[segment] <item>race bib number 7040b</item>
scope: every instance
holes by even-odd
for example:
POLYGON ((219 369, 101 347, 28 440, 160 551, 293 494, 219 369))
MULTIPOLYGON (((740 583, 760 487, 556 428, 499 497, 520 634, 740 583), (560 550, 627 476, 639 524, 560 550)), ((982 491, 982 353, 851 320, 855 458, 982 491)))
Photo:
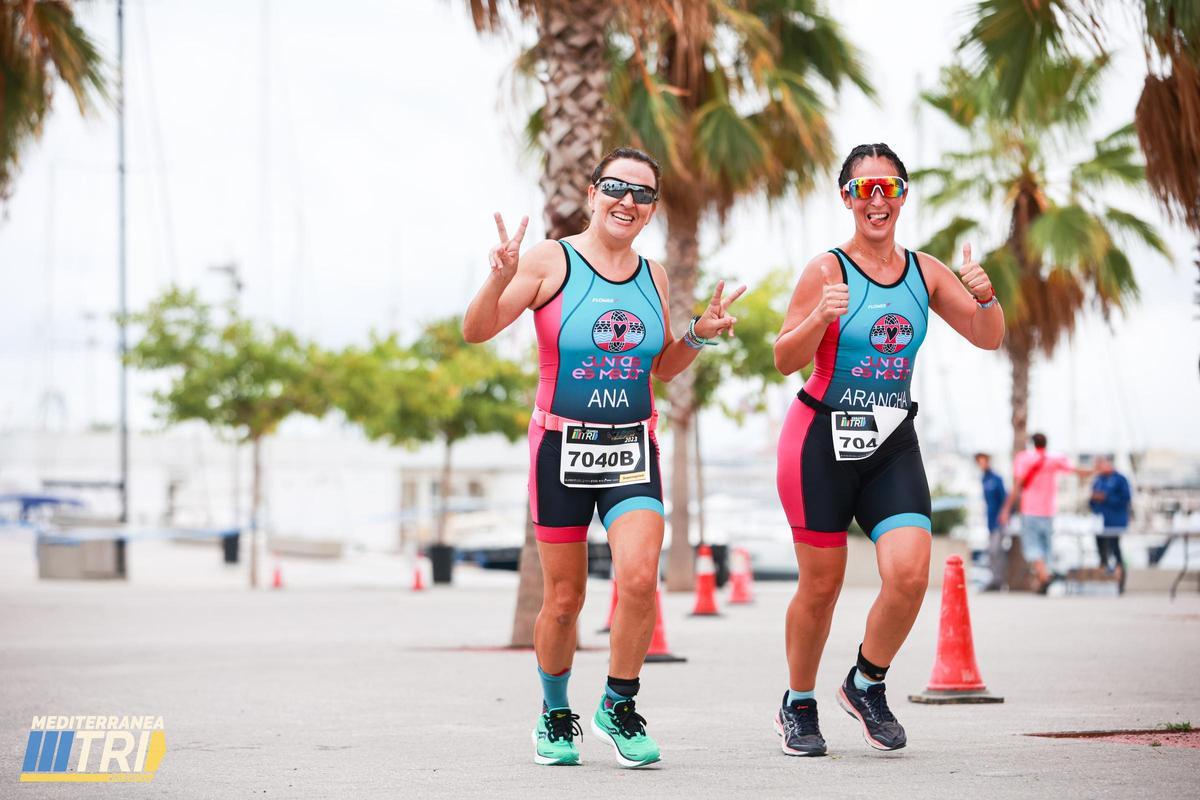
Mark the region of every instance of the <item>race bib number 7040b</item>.
POLYGON ((584 424, 564 424, 560 466, 560 481, 564 486, 586 488, 642 483, 650 482, 648 451, 649 440, 647 423, 642 422, 618 427, 589 427, 584 424))

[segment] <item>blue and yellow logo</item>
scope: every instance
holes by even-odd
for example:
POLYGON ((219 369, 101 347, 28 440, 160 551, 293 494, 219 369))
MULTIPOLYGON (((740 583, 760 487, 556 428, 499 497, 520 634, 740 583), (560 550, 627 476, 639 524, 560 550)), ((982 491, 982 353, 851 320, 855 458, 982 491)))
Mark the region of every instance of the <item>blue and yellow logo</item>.
POLYGON ((148 716, 48 716, 33 717, 20 779, 24 782, 148 782, 152 780, 166 752, 165 736, 162 717, 148 716))

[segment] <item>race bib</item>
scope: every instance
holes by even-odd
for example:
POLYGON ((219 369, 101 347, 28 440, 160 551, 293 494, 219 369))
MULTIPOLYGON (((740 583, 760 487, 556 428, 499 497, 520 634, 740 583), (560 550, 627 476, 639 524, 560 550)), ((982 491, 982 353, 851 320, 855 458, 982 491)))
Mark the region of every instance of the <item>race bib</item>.
POLYGON ((908 416, 908 410, 885 406, 873 405, 871 412, 843 411, 835 411, 831 413, 831 431, 835 458, 839 461, 861 460, 870 457, 908 416))
POLYGON ((615 427, 589 427, 584 424, 564 423, 560 465, 560 482, 566 487, 589 488, 645 483, 650 482, 648 449, 649 443, 647 422, 615 427))

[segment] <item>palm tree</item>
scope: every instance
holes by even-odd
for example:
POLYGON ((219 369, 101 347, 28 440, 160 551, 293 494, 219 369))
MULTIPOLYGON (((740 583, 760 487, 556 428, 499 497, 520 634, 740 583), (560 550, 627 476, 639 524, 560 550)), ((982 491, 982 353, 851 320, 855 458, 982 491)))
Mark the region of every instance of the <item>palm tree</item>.
MULTIPOLYGON (((606 92, 608 31, 617 8, 635 0, 468 0, 475 25, 480 32, 497 32, 504 29, 503 8, 515 10, 522 19, 537 21, 539 40, 535 48, 540 62, 539 77, 546 98, 542 118, 548 122, 537 130, 538 145, 544 156, 541 186, 545 199, 543 215, 548 238, 560 238, 581 232, 588 224, 585 175, 590 166, 599 160, 608 116, 606 92)), ((532 520, 528 513, 520 559, 518 591, 510 647, 532 647, 535 620, 542 604, 543 580, 532 520)))
POLYGON ((608 116, 606 97, 608 31, 620 3, 612 0, 469 0, 475 26, 481 32, 496 32, 504 29, 503 7, 510 7, 523 18, 536 21, 539 38, 537 45, 539 79, 545 93, 544 124, 537 132, 539 148, 544 156, 541 186, 545 199, 543 215, 548 238, 560 238, 580 232, 587 227, 586 180, 582 180, 590 166, 599 160, 608 116))
MULTIPOLYGON (((743 0, 736 2, 645 3, 626 10, 624 35, 610 40, 610 98, 615 124, 608 134, 611 143, 634 142, 658 157, 664 166, 662 199, 667 226, 666 262, 671 288, 671 316, 678 336, 694 314, 701 221, 710 216, 722 223, 739 199, 759 196, 774 200, 811 190, 818 175, 833 164, 835 155, 826 117, 830 97, 848 81, 869 94, 872 90, 858 56, 817 0, 743 0)), ((689 536, 689 434, 697 407, 693 373, 687 370, 668 385, 668 419, 673 434, 671 544, 666 588, 675 591, 691 590, 694 581, 689 536)))
POLYGON ((5 0, 0 6, 0 202, 10 197, 21 153, 27 145, 41 134, 44 122, 51 110, 56 81, 61 80, 71 92, 81 113, 90 113, 96 100, 105 98, 105 85, 100 54, 95 44, 76 23, 71 4, 65 0, 5 0))
MULTIPOLYGON (((1011 361, 1013 452, 1024 448, 1031 363, 1036 352, 1051 355, 1064 334, 1070 334, 1080 313, 1091 303, 1107 315, 1137 298, 1137 284, 1123 244, 1137 242, 1168 258, 1170 254, 1155 227, 1130 213, 1102 203, 1100 196, 1107 185, 1144 186, 1145 167, 1135 161, 1133 126, 1127 126, 1095 143, 1087 158, 1072 163, 1071 143, 1079 141, 1099 97, 1099 82, 1108 62, 1102 57, 1089 61, 1070 58, 1040 65, 1036 81, 1026 82, 1015 105, 1007 107, 997 99, 1006 88, 995 71, 976 77, 960 66, 944 70, 940 87, 923 98, 969 136, 971 149, 941 155, 944 166, 916 171, 913 178, 932 187, 926 201, 933 207, 973 208, 982 206, 1004 220, 1005 238, 983 259, 1005 307, 1007 330, 1005 349, 1011 361), (1070 169, 1065 182, 1054 177, 1069 163, 1070 169)), ((971 232, 994 230, 995 224, 980 218, 957 215, 923 247, 949 263, 959 241, 971 232)))
MULTIPOLYGON (((1146 180, 1168 217, 1181 220, 1200 238, 1200 5, 1193 0, 1132 0, 1141 23, 1147 74, 1134 116, 1138 138, 1146 163, 1146 180)), ((995 71, 999 76, 998 98, 1006 111, 1012 111, 1026 82, 1033 81, 1046 64, 1071 53, 1071 42, 1091 42, 1093 54, 1103 53, 1103 37, 1108 23, 1102 21, 1097 0, 985 0, 976 6, 976 23, 960 45, 980 72, 995 71)))

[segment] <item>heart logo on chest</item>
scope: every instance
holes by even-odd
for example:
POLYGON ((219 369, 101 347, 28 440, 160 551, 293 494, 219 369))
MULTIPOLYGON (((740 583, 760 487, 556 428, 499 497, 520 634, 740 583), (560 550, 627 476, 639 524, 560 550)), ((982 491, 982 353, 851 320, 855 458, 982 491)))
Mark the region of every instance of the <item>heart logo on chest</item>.
POLYGON ((886 331, 888 340, 891 341, 895 340, 898 333, 898 327, 888 327, 886 331))
POLYGON ((618 339, 622 338, 628 329, 627 325, 618 323, 613 325, 614 338, 618 339))

